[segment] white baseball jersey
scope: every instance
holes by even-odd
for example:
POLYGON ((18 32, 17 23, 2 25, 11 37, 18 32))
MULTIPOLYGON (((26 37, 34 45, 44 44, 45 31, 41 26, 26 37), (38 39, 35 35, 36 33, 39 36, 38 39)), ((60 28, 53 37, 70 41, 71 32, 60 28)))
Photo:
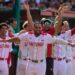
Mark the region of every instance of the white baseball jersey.
MULTIPOLYGON (((73 70, 72 75, 75 75, 75 47, 72 47, 73 53, 72 57, 73 55, 72 65, 72 72, 73 70)), ((72 42, 75 42, 75 36, 74 34, 71 38, 72 42)))
MULTIPOLYGON (((9 52, 13 51, 12 50, 12 43, 6 42, 0 42, 0 58, 8 58, 9 52)), ((9 37, 6 37, 5 40, 9 39, 9 37)), ((0 40, 3 40, 1 37, 0 40)))
MULTIPOLYGON (((28 33, 27 35, 26 33, 22 34, 20 36, 17 37, 20 38, 21 41, 21 43, 20 43, 21 45, 20 46, 22 46, 24 44, 24 45, 28 45, 28 50, 29 50, 29 57, 30 57, 30 59, 33 59, 33 60, 41 60, 41 59, 45 59, 46 51, 47 51, 47 44, 55 42, 57 40, 57 38, 53 38, 51 35, 48 34, 40 34, 40 36, 37 37, 33 33, 28 33), (27 42, 25 42, 26 40, 27 42), (23 42, 24 42, 24 43, 23 42)), ((60 39, 58 39, 60 41, 60 39)), ((20 48, 21 48, 21 47, 20 48)), ((23 49, 24 50, 24 49, 23 49)), ((23 53, 24 53, 24 52, 23 53)), ((24 54, 23 55, 24 55, 24 54)))
MULTIPOLYGON (((75 36, 74 34, 71 38, 72 42, 75 42, 75 36)), ((73 53, 73 57, 75 57, 75 47, 72 47, 73 53)))
MULTIPOLYGON (((22 41, 18 44, 15 43, 15 45, 19 45, 19 49, 20 51, 19 50, 20 54, 21 59, 24 59, 28 57, 28 41, 24 40, 20 40, 22 41)), ((16 37, 20 36, 18 32, 17 34, 14 35, 14 37, 16 37)), ((28 34, 28 32, 27 32, 23 34, 28 34)))
MULTIPOLYGON (((66 49, 66 45, 55 44, 54 47, 54 58, 55 58, 54 62, 54 66, 53 71, 54 71, 54 75, 66 75, 66 61, 65 63, 66 52, 65 47, 66 49), (58 59, 61 58, 61 60, 58 59)), ((60 34, 59 36, 55 36, 60 39, 64 39, 65 35, 64 37, 64 34, 60 34)))
MULTIPOLYGON (((54 48, 54 57, 60 57, 61 58, 66 57, 66 45, 62 45, 56 44, 54 48)), ((71 36, 71 30, 66 31, 65 33, 63 33, 58 36, 56 36, 60 39, 69 40, 71 36)))
MULTIPOLYGON (((73 51, 72 53, 72 47, 67 45, 66 48, 66 58, 68 59, 72 59, 72 55, 73 51)), ((69 30, 64 33, 65 37, 65 40, 71 40, 71 30, 69 30)))
MULTIPOLYGON (((45 57, 47 49, 47 44, 50 43, 54 42, 55 40, 56 39, 52 38, 52 36, 48 34, 40 34, 40 36, 36 37, 33 33, 30 33, 26 34, 22 34, 19 36, 17 37, 19 37, 21 41, 28 41, 23 44, 28 46, 29 54, 30 59, 37 60, 45 59, 45 57), (27 44, 27 42, 28 42, 28 43, 27 44)), ((24 52, 23 51, 23 53, 24 53, 24 52)))
MULTIPOLYGON (((67 73, 66 73, 67 72, 67 68, 66 67, 67 64, 66 63, 65 59, 61 61, 58 61, 58 60, 54 60, 54 75, 58 75, 59 74, 59 75, 66 75, 67 73), (58 66, 59 65, 59 66, 58 66), (58 68, 57 68, 58 67, 58 68)), ((66 56, 68 57, 69 56, 68 53, 71 53, 66 51, 67 50, 67 45, 60 45, 60 44, 55 44, 55 47, 54 47, 54 56, 56 59, 61 58, 63 59, 65 57, 66 58, 66 56), (66 55, 67 54, 67 55, 66 55)), ((65 40, 65 38, 69 39, 69 36, 71 35, 71 30, 67 31, 65 33, 63 33, 58 36, 57 36, 60 39, 60 38, 65 40)))
MULTIPOLYGON (((66 49, 65 51, 66 45, 56 44, 55 43, 54 50, 54 57, 57 58, 62 58, 66 56, 66 49)), ((62 34, 58 36, 57 37, 57 38, 62 39, 66 38, 65 37, 65 36, 66 35, 62 34)))

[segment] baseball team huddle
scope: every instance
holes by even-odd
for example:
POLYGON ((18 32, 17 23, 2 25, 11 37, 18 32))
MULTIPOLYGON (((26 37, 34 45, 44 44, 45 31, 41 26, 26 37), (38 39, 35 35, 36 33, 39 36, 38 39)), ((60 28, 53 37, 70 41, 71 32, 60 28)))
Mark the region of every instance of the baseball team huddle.
MULTIPOLYGON (((46 25, 49 23, 44 23, 46 24, 36 21, 37 22, 33 22, 32 17, 30 13, 30 8, 28 3, 26 4, 24 4, 25 10, 26 8, 27 21, 25 21, 23 25, 23 29, 19 32, 15 34, 14 34, 10 32, 10 28, 7 23, 1 23, 0 26, 0 75, 9 75, 9 68, 10 62, 12 66, 12 64, 10 60, 11 57, 10 56, 12 49, 12 43, 19 46, 19 54, 20 54, 18 58, 17 66, 16 75, 75 75, 75 44, 75 27, 71 29, 70 29, 68 21, 63 21, 62 23, 62 15, 65 10, 65 6, 63 5, 61 5, 57 11, 57 17, 56 15, 54 26, 50 27, 50 25, 46 25), (53 50, 53 56, 49 57, 53 59, 53 66, 54 67, 50 68, 49 67, 47 64, 48 61, 46 61, 47 56, 48 52, 48 48, 50 52, 51 51, 53 50), (50 69, 53 73, 54 74, 49 74, 50 69)), ((45 20, 41 20, 42 22, 45 20)))

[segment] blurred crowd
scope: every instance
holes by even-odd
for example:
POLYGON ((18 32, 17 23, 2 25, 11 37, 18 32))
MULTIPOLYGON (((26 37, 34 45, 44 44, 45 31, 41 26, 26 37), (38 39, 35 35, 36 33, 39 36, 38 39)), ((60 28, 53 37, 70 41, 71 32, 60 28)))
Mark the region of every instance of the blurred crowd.
MULTIPOLYGON (((71 4, 71 0, 20 0, 21 4, 25 2, 26 1, 28 1, 30 5, 30 7, 35 8, 40 8, 41 10, 45 9, 49 7, 56 8, 57 9, 60 5, 61 4, 67 2, 65 3, 71 4)), ((16 1, 14 0, 0 0, 0 4, 1 6, 12 7, 12 4, 16 1)))
MULTIPOLYGON (((22 26, 22 28, 17 34, 16 32, 18 23, 16 19, 14 18, 9 18, 9 20, 6 19, 6 21, 1 23, 0 24, 0 75, 75 75, 75 28, 74 26, 71 30, 69 26, 70 25, 68 21, 66 20, 63 21, 63 13, 67 11, 68 10, 66 7, 63 2, 67 1, 68 4, 69 0, 33 0, 29 0, 29 4, 27 3, 23 5, 26 11, 27 22, 26 20, 25 20, 22 26), (49 19, 45 18, 41 18, 41 19, 39 22, 36 18, 36 22, 34 22, 32 17, 33 17, 30 12, 30 7, 37 8, 45 7, 43 8, 51 7, 49 6, 54 7, 59 9, 55 13, 51 13, 54 15, 52 17, 53 21, 52 21, 49 19), (74 44, 74 47, 71 46, 74 44), (14 43, 9 43, 12 42, 14 43), (62 2, 63 4, 61 4, 62 2)), ((21 0, 21 6, 25 1, 27 0, 21 0)), ((5 3, 10 3, 9 0, 5 3)))

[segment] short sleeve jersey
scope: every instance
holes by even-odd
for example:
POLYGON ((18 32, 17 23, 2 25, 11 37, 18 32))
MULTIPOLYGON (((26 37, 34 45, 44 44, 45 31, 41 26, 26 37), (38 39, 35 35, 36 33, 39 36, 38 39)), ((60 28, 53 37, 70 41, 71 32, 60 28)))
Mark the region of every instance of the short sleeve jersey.
MULTIPOLYGON (((0 57, 3 58, 8 58, 9 54, 9 52, 13 51, 12 50, 12 43, 6 42, 0 42, 0 57)), ((6 40, 11 38, 7 37, 3 39, 5 39, 6 40)), ((0 40, 3 40, 1 37, 0 40)))
MULTIPOLYGON (((22 47, 23 45, 26 45, 29 51, 29 57, 30 57, 30 59, 33 59, 33 60, 41 60, 41 59, 45 59, 45 56, 47 51, 47 45, 48 43, 52 43, 54 40, 51 35, 48 34, 40 34, 40 36, 37 37, 34 35, 34 33, 25 33, 20 35, 20 36, 17 37, 20 39, 20 43, 22 47), (23 44, 22 42, 24 42, 23 44), (24 41, 25 41, 25 42, 24 41)), ((24 47, 23 48, 24 48, 24 47)), ((23 49, 24 50, 24 49, 23 49)))

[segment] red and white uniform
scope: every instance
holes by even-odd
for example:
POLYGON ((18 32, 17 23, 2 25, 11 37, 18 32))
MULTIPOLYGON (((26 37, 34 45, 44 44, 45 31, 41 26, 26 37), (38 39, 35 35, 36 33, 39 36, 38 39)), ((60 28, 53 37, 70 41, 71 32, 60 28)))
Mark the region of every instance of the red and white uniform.
POLYGON ((27 75, 35 75, 33 74, 40 75, 45 75, 46 69, 46 62, 45 57, 46 59, 47 45, 49 43, 51 43, 57 40, 53 38, 52 37, 52 36, 48 34, 39 34, 41 35, 37 37, 33 34, 35 33, 30 33, 26 34, 22 34, 19 36, 18 37, 21 41, 25 41, 23 40, 28 41, 28 45, 29 55, 28 54, 29 58, 29 61, 30 59, 29 64, 27 70, 27 72, 28 70, 27 75))
MULTIPOLYGON (((18 44, 19 46, 19 56, 18 54, 19 58, 18 56, 17 68, 16 75, 26 75, 26 71, 28 66, 29 61, 28 60, 28 41, 24 40, 21 40, 20 44, 18 44)), ((19 36, 18 33, 15 37, 19 36)), ((25 34, 27 34, 26 32, 25 34)))
MULTIPOLYGON (((73 74, 72 70, 73 72, 72 65, 72 54, 74 53, 72 49, 72 47, 68 46, 66 48, 66 54, 67 52, 66 56, 66 60, 67 58, 69 62, 65 64, 67 64, 67 70, 66 68, 67 75, 73 75, 73 74)), ((66 40, 70 40, 71 38, 75 33, 75 27, 71 30, 69 30, 65 32, 65 38, 66 40)), ((75 73, 74 72, 74 74, 75 74, 75 73)))
MULTIPOLYGON (((65 75, 72 75, 72 52, 73 54, 72 47, 68 45, 66 47, 66 72, 67 74, 65 75)), ((71 31, 72 30, 69 30, 64 33, 65 37, 65 40, 68 40, 66 41, 71 40, 71 34, 72 36, 71 31)))
MULTIPOLYGON (((0 75, 9 75, 8 63, 7 62, 9 54, 12 50, 12 44, 11 46, 12 43, 7 42, 3 43, 5 42, 0 42, 0 75)), ((8 37, 2 39, 1 37, 0 40, 6 39, 5 40, 9 39, 10 38, 8 37)))
MULTIPOLYGON (((73 70, 72 75, 75 75, 75 47, 72 47, 73 55, 72 66, 72 72, 73 70)), ((75 36, 74 34, 71 38, 72 42, 75 42, 75 36)))
MULTIPOLYGON (((69 60, 72 60, 72 52, 71 47, 62 45, 57 45, 59 44, 55 45, 54 54, 54 59, 55 57, 54 64, 54 75, 71 75, 72 73, 72 66, 71 61, 68 63, 66 63, 66 57, 68 61, 69 60), (71 69, 68 68, 69 66, 70 68, 71 69), (59 66, 58 67, 58 65, 59 65, 59 66), (70 72, 70 73, 69 74, 69 72, 70 72)), ((62 35, 57 36, 58 38, 66 40, 69 40, 74 33, 75 35, 75 27, 74 29, 66 31, 67 32, 60 34, 62 35)))
MULTIPOLYGON (((65 51, 66 45, 55 44, 54 47, 54 68, 53 69, 54 75, 66 75, 66 60, 65 62, 66 56, 66 49, 65 51)), ((57 38, 62 39, 64 39, 65 35, 64 37, 64 34, 59 34, 61 35, 57 36, 57 38)))

